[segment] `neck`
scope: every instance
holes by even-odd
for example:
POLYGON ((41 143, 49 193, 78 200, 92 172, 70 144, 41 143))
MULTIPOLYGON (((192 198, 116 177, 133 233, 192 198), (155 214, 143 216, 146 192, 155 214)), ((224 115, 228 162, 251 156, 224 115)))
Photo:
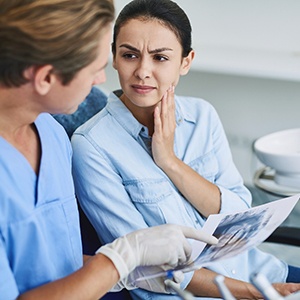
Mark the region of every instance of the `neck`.
POLYGON ((154 131, 154 115, 153 117, 154 109, 156 107, 139 107, 135 105, 129 100, 126 98, 124 94, 120 97, 121 100, 124 104, 130 111, 139 123, 140 123, 148 128, 149 135, 152 136, 152 135, 154 131))
POLYGON ((39 113, 34 111, 32 108, 32 101, 30 101, 30 97, 27 95, 26 86, 22 87, 16 88, 6 88, 0 87, 0 136, 4 133, 8 134, 12 134, 19 129, 30 125, 34 122, 37 117, 39 113))
POLYGON ((26 96, 26 92, 22 93, 23 88, 13 88, 7 89, 0 88, 0 136, 3 138, 20 152, 28 161, 36 173, 38 173, 40 158, 40 142, 38 134, 34 124, 35 120, 39 114, 31 109, 31 103, 26 96))

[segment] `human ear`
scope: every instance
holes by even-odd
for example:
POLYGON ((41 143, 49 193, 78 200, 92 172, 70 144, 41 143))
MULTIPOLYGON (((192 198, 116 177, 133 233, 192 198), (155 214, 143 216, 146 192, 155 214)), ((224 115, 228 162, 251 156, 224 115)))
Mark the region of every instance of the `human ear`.
POLYGON ((113 56, 113 60, 112 65, 115 70, 117 70, 116 62, 115 57, 116 56, 113 56))
POLYGON ((28 69, 26 69, 24 73, 24 77, 30 80, 36 91, 37 92, 41 95, 46 95, 49 91, 54 83, 55 83, 57 79, 55 74, 53 74, 53 66, 51 65, 43 65, 45 66, 37 67, 32 67, 28 69))
POLYGON ((36 70, 35 79, 35 87, 38 92, 42 95, 46 95, 49 91, 54 83, 56 82, 57 78, 57 77, 53 72, 53 66, 51 65, 46 65, 41 67, 36 70))
POLYGON ((189 72, 192 62, 194 58, 195 54, 194 50, 191 50, 188 55, 189 56, 184 57, 182 61, 180 72, 180 75, 185 75, 189 72))

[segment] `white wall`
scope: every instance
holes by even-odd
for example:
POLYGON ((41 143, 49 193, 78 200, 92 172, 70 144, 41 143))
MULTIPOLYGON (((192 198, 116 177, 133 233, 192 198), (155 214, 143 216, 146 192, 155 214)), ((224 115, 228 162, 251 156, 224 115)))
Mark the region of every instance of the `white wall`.
MULTIPOLYGON (((184 0, 176 2, 183 7, 189 16, 194 29, 194 47, 197 52, 195 66, 189 74, 181 79, 180 83, 176 90, 178 94, 190 95, 204 98, 215 106, 220 116, 229 139, 234 159, 246 183, 251 184, 254 171, 260 166, 252 152, 252 144, 255 139, 268 133, 289 128, 300 127, 300 19, 300 0, 294 0, 184 0), (254 55, 247 56, 250 51, 254 51, 254 55), (208 48, 212 51, 203 51, 208 48), (210 62, 205 64, 205 59, 210 62)), ((119 87, 116 72, 109 66, 107 70, 108 82, 102 87, 109 91, 119 87)), ((116 0, 117 11, 129 1, 121 0, 116 0)))

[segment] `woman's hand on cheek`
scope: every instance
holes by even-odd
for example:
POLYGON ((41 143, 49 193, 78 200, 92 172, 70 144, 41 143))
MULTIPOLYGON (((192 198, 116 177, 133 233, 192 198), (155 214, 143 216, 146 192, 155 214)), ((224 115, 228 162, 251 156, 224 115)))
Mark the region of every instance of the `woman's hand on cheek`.
POLYGON ((174 149, 174 137, 176 125, 175 114, 174 89, 172 85, 168 90, 163 97, 160 104, 155 108, 154 115, 154 132, 152 138, 152 152, 153 158, 155 162, 160 168, 164 169, 164 166, 166 166, 175 158, 174 149))

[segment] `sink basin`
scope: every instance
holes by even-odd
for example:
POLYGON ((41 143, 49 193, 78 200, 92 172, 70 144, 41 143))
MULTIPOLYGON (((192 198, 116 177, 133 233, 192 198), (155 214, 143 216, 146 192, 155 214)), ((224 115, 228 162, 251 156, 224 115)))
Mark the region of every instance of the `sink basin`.
POLYGON ((300 190, 300 128, 295 128, 276 132, 269 134, 258 139, 254 144, 254 149, 257 156, 260 161, 267 166, 268 166, 275 170, 275 175, 274 180, 277 184, 297 188, 300 190))

